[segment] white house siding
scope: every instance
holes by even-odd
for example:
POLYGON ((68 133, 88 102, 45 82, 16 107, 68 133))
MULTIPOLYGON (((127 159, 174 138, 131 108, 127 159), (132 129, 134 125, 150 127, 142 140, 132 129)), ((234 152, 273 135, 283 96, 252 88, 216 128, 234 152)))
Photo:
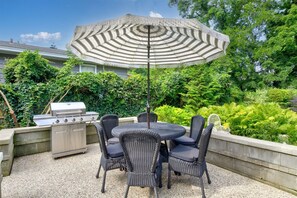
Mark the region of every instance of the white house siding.
POLYGON ((3 72, 2 71, 4 67, 5 62, 4 57, 0 57, 0 83, 3 83, 4 81, 3 72))
POLYGON ((103 67, 104 69, 104 71, 112 71, 116 73, 121 77, 123 78, 127 78, 128 74, 127 76, 128 69, 124 68, 109 67, 105 66, 103 67))

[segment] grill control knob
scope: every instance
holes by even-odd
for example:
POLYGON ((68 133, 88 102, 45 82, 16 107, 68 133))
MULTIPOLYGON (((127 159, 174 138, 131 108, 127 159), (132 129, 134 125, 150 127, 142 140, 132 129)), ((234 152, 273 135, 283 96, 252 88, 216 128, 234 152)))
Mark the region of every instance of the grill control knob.
POLYGON ((74 118, 71 120, 74 122, 77 120, 74 118))
POLYGON ((80 121, 83 121, 83 118, 81 116, 80 121))
POLYGON ((59 123, 60 121, 58 119, 54 122, 59 123))
POLYGON ((92 121, 96 120, 94 119, 96 118, 92 117, 92 121))
POLYGON ((67 123, 68 121, 68 119, 65 119, 64 122, 67 123))

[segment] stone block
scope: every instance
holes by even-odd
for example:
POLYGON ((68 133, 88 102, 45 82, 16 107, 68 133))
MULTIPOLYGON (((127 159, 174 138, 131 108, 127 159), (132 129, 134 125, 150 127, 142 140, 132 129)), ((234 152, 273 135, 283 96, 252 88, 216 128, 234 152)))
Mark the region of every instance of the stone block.
POLYGON ((207 152, 206 161, 212 164, 214 164, 220 167, 231 170, 234 170, 233 164, 234 166, 234 158, 214 152, 210 151, 207 152))
POLYGON ((297 155, 293 156, 294 155, 290 155, 283 153, 281 153, 280 156, 280 165, 286 167, 293 169, 295 169, 297 172, 297 155))
POLYGON ((0 131, 0 152, 4 153, 3 154, 3 160, 1 164, 2 172, 3 176, 6 176, 10 174, 14 157, 14 146, 13 142, 14 130, 12 129, 4 129, 0 131))
POLYGON ((87 136, 90 135, 97 135, 96 129, 93 124, 87 124, 86 131, 87 136))
POLYGON ((246 151, 247 155, 249 158, 263 161, 278 165, 280 165, 280 153, 277 152, 264 149, 262 149, 255 147, 251 147, 246 146, 245 153, 246 151))
POLYGON ((50 144, 51 138, 51 128, 49 127, 28 127, 24 128, 19 128, 15 129, 14 142, 15 148, 14 155, 17 157, 21 156, 34 154, 38 153, 47 152, 51 150, 50 144))
POLYGON ((32 131, 30 131, 30 128, 27 132, 20 132, 16 131, 14 139, 14 143, 16 146, 21 145, 30 144, 40 142, 47 142, 51 140, 51 136, 50 132, 52 131, 48 130, 32 131))
MULTIPOLYGON (((1 164, 2 172, 3 176, 9 176, 11 172, 13 162, 14 156, 12 153, 7 160, 3 160, 1 164)), ((13 148, 11 152, 13 153, 13 148)))
POLYGON ((293 189, 296 191, 297 191, 297 179, 296 175, 289 174, 285 172, 279 171, 273 169, 269 169, 265 168, 266 170, 266 174, 267 175, 263 176, 263 179, 272 183, 275 185, 279 185, 279 186, 284 188, 293 189))
MULTIPOLYGON (((10 144, 13 138, 14 132, 14 130, 12 129, 2 129, 0 132, 0 145, 5 145, 10 144)), ((5 155, 5 153, 2 154, 5 155)))
POLYGON ((209 144, 209 150, 214 151, 221 153, 222 152, 226 152, 227 150, 227 143, 226 141, 222 141, 218 139, 211 138, 209 144))
POLYGON ((99 143, 98 142, 98 138, 97 134, 93 134, 91 135, 87 135, 87 144, 99 143))
POLYGON ((244 175, 248 175, 253 178, 255 178, 262 179, 261 175, 261 171, 262 171, 261 167, 253 163, 250 163, 246 161, 242 161, 237 159, 235 160, 234 161, 234 168, 235 172, 238 172, 244 175))
POLYGON ((245 150, 245 145, 239 144, 232 142, 226 142, 226 151, 230 154, 234 154, 235 152, 238 156, 242 155, 244 156, 246 155, 245 150))
POLYGON ((15 145, 15 150, 14 155, 17 157, 28 155, 39 153, 51 151, 51 148, 50 141, 46 141, 42 142, 38 142, 27 144, 15 145))
POLYGON ((98 138, 97 133, 95 128, 92 124, 88 124, 87 127, 87 134, 86 132, 87 137, 86 138, 87 144, 97 143, 98 142, 98 138))

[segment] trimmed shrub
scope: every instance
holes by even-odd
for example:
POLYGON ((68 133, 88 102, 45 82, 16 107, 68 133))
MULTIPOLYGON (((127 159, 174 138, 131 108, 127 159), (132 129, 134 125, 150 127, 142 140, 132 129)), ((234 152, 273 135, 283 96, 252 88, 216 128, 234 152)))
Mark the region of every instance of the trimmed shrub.
POLYGON ((281 106, 288 107, 290 104, 290 100, 292 100, 294 96, 297 96, 297 90, 291 89, 279 89, 273 88, 275 89, 269 89, 267 93, 267 102, 274 102, 280 104, 281 106))

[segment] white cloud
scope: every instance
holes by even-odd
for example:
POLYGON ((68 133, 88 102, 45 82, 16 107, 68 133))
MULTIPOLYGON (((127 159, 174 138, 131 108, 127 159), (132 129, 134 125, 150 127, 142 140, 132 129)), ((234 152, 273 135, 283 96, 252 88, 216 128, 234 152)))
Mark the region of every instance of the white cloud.
POLYGON ((61 33, 59 32, 53 33, 43 32, 39 32, 36 34, 21 34, 20 36, 22 41, 25 42, 45 42, 56 41, 61 39, 61 33))
POLYGON ((160 14, 156 12, 150 11, 149 16, 151 17, 162 18, 164 17, 160 14))

